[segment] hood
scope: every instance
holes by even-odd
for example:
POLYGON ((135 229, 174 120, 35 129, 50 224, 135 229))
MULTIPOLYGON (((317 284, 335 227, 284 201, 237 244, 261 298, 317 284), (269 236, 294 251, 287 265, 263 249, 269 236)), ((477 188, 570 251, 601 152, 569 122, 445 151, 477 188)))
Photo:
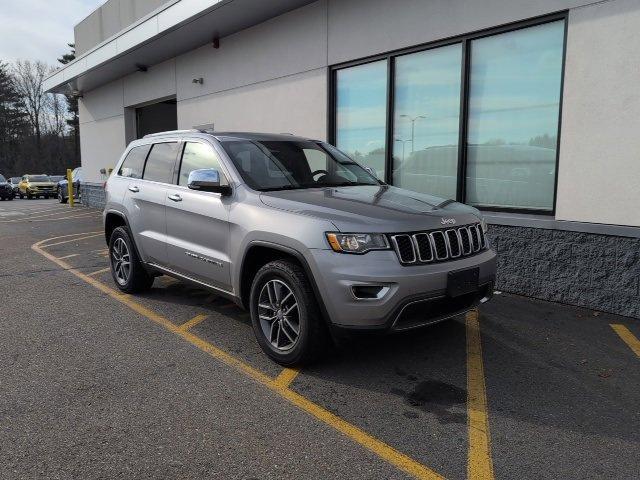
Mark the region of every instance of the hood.
POLYGON ((454 218, 457 225, 479 222, 480 214, 475 208, 449 200, 385 185, 377 186, 328 187, 324 188, 263 192, 260 196, 263 203, 268 206, 330 221, 342 232, 383 232, 388 233, 405 232, 443 228, 442 218, 454 218))
POLYGON ((51 187, 55 186, 55 183, 53 182, 34 182, 28 181, 30 182, 26 182, 31 186, 38 187, 51 187))

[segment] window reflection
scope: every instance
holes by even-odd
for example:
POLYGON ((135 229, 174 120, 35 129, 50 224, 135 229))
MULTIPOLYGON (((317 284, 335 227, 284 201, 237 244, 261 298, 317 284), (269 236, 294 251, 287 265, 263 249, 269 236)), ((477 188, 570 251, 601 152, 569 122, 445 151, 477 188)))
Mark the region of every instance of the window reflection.
POLYGON ((395 71, 393 156, 394 162, 393 183, 399 187, 449 198, 456 198, 457 180, 462 46, 458 44, 397 57, 395 71))
POLYGON ((339 148, 360 163, 373 168, 380 179, 384 179, 385 171, 386 108, 387 88, 387 62, 384 60, 337 71, 337 94, 336 143, 339 148))
POLYGON ((467 202, 483 206, 516 207, 552 210, 556 170, 556 156, 564 32, 564 22, 560 21, 471 41, 470 97, 468 126, 467 175, 467 202))

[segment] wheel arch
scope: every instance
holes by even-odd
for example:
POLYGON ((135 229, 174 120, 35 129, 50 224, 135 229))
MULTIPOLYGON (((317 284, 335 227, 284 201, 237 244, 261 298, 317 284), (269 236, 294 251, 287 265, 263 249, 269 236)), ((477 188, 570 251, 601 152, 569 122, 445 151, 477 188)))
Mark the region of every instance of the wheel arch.
POLYGON ((105 233, 105 239, 107 246, 109 246, 111 234, 117 228, 123 226, 127 228, 136 256, 144 266, 145 270, 149 270, 144 261, 137 246, 134 236, 126 216, 120 212, 115 210, 108 210, 105 215, 104 225, 105 233))
POLYGON ((242 306, 248 310, 251 284, 256 273, 262 266, 276 259, 290 259, 294 261, 302 267, 311 286, 321 312, 322 317, 326 324, 330 325, 330 319, 321 296, 313 273, 306 259, 302 253, 291 247, 271 242, 258 240, 254 240, 249 243, 242 259, 240 270, 239 288, 238 297, 242 306))

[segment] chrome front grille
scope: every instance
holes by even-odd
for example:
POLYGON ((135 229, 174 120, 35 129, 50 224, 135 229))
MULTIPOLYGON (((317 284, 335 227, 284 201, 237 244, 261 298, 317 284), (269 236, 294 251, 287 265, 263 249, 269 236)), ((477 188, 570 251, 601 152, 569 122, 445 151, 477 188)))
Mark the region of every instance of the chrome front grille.
POLYGON ((480 224, 474 224, 455 228, 410 234, 401 234, 391 235, 392 244, 401 263, 406 265, 415 264, 421 264, 448 260, 471 255, 479 252, 487 248, 486 240, 480 224))

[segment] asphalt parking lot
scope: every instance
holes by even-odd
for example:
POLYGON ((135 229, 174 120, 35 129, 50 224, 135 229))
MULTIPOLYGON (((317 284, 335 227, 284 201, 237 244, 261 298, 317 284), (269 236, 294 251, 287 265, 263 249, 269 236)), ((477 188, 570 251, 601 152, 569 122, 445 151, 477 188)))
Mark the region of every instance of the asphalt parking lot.
POLYGON ((168 277, 158 277, 150 293, 138 296, 121 295, 112 284, 98 210, 58 205, 54 200, 17 200, 0 203, 0 459, 0 478, 236 478, 240 479, 295 478, 638 478, 640 464, 640 321, 502 293, 472 314, 409 334, 386 337, 359 337, 332 351, 325 361, 301 371, 283 369, 263 356, 254 340, 247 314, 226 300, 168 277))

